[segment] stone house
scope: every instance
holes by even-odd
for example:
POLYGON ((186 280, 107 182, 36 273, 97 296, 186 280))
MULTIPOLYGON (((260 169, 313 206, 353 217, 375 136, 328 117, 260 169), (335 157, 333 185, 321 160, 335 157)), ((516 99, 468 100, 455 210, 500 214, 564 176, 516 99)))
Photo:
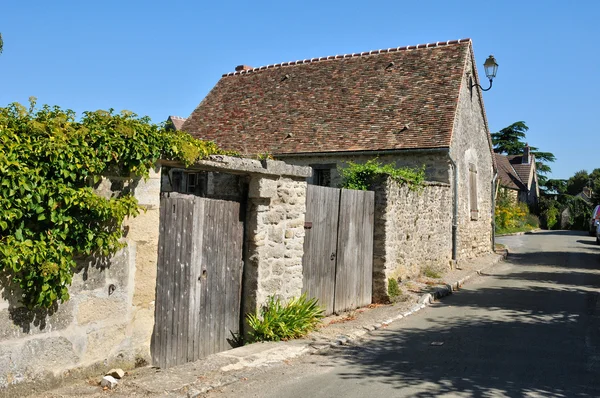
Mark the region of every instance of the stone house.
POLYGON ((494 153, 498 174, 498 183, 497 190, 501 190, 515 201, 526 203, 533 206, 537 206, 539 199, 539 187, 535 160, 535 156, 530 151, 530 147, 526 145, 523 155, 505 155, 494 153))
POLYGON ((430 207, 431 213, 450 208, 450 225, 437 233, 445 234, 452 245, 452 259, 472 257, 490 250, 494 163, 491 141, 483 103, 471 40, 464 39, 294 61, 254 68, 243 65, 237 67, 235 72, 225 74, 187 119, 181 125, 181 118, 172 118, 180 128, 198 138, 215 141, 220 147, 247 155, 268 154, 293 165, 312 166, 314 171, 309 183, 334 186, 341 182, 337 168, 349 161, 362 162, 374 158, 400 166, 425 167, 428 180, 448 185, 453 190, 446 200, 452 202, 430 207))

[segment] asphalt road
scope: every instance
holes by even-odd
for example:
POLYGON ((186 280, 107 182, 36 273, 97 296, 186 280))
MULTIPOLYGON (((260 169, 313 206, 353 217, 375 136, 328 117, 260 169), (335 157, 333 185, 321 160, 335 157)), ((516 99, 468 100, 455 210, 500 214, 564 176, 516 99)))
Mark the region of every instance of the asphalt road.
POLYGON ((563 232, 544 232, 533 235, 527 235, 498 239, 510 248, 509 261, 494 268, 489 274, 476 278, 461 291, 426 309, 376 332, 357 345, 330 350, 324 354, 307 356, 287 363, 247 371, 240 382, 210 393, 209 397, 424 397, 437 396, 470 397, 522 396, 533 397, 600 397, 600 246, 595 245, 595 239, 581 233, 563 232))

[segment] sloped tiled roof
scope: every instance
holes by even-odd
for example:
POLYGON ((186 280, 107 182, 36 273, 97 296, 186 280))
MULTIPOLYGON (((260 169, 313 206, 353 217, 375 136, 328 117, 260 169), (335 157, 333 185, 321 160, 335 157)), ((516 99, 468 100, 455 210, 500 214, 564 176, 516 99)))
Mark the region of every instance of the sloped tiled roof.
POLYGON ((296 61, 225 74, 183 125, 182 129, 201 139, 213 140, 224 149, 250 154, 268 152, 274 154, 374 150, 393 150, 449 147, 463 74, 471 46, 470 39, 451 41, 296 61))
POLYGON ((494 153, 494 156, 496 161, 498 176, 499 181, 501 186, 512 189, 519 190, 527 190, 525 185, 511 164, 508 157, 505 155, 494 153))
POLYGON ((531 154, 531 159, 529 163, 523 164, 522 161, 522 155, 509 155, 507 157, 512 166, 525 186, 528 186, 529 179, 531 174, 531 171, 535 164, 535 157, 531 154))
POLYGON ((176 131, 177 130, 181 130, 182 127, 184 123, 184 122, 188 119, 177 116, 169 116, 167 122, 172 124, 176 131))

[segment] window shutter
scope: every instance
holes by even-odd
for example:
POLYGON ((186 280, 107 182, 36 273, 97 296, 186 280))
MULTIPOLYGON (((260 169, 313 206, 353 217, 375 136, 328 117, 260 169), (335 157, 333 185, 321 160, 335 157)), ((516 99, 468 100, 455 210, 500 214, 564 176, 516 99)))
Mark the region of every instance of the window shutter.
POLYGON ((478 210, 477 187, 477 170, 474 164, 469 164, 469 180, 470 202, 470 210, 471 220, 478 220, 479 211, 478 210))

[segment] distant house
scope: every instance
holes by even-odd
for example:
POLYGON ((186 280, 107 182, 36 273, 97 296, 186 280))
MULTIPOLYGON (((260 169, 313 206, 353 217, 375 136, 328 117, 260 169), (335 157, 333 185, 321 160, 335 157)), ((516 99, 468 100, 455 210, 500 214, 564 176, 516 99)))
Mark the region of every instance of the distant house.
POLYGON ((575 196, 577 196, 581 198, 585 201, 590 205, 591 205, 595 204, 593 202, 592 196, 593 198, 593 191, 592 189, 588 187, 584 187, 582 191, 575 196))
POLYGON ((523 202, 532 205, 537 205, 539 198, 539 188, 535 161, 535 157, 530 151, 528 144, 525 148, 523 155, 510 155, 494 154, 496 162, 498 174, 498 189, 502 190, 516 201, 523 202))
MULTIPOLYGON (((453 193, 439 200, 451 201, 447 208, 456 210, 452 217, 458 231, 459 251, 469 257, 490 249, 494 161, 491 141, 482 98, 471 40, 465 39, 287 62, 255 68, 244 65, 237 66, 234 72, 226 73, 179 128, 198 138, 215 141, 220 147, 247 155, 268 154, 292 164, 312 166, 314 171, 309 183, 336 187, 341 182, 337 168, 350 161, 363 162, 377 157, 381 162, 414 167, 424 166, 429 180, 448 184, 453 193)), ((180 119, 170 117, 175 127, 180 119)))

